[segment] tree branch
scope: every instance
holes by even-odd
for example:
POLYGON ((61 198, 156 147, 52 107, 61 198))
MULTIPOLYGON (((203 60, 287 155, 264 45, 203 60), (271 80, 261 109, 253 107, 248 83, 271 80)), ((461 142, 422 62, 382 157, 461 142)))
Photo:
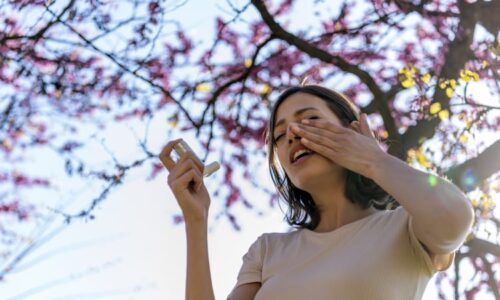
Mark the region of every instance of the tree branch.
MULTIPOLYGON (((92 49, 97 52, 103 55, 109 59, 124 71, 139 79, 162 92, 164 96, 170 99, 177 104, 180 110, 184 113, 186 117, 192 124, 196 124, 196 121, 192 119, 189 113, 175 97, 167 90, 162 86, 154 82, 150 79, 138 73, 138 70, 132 70, 116 59, 114 55, 103 50, 98 47, 92 42, 77 30, 69 24, 63 20, 58 20, 66 27, 75 34, 87 45, 92 49)), ((54 16, 56 15, 49 9, 48 11, 54 16)))
POLYGON ((470 247, 469 255, 467 256, 482 256, 486 254, 487 253, 491 254, 497 257, 500 257, 500 246, 489 241, 477 238, 472 239, 463 245, 470 247))
POLYGON ((498 17, 498 13, 500 10, 500 1, 484 1, 484 0, 478 3, 478 11, 476 15, 480 24, 494 36, 498 35, 500 28, 500 18, 498 17))
MULTIPOLYGON (((449 43, 448 52, 446 55, 446 60, 442 68, 438 77, 438 82, 442 79, 447 79, 458 78, 459 73, 467 61, 473 57, 473 53, 470 48, 473 38, 474 29, 476 24, 476 20, 475 16, 477 5, 460 2, 459 6, 460 10, 460 19, 455 36, 454 40, 449 43)), ((441 121, 439 118, 434 118, 430 119, 424 119, 420 121, 415 125, 409 127, 402 137, 402 145, 392 144, 389 148, 389 153, 401 153, 406 157, 407 150, 419 146, 422 139, 427 139, 432 137, 441 121), (400 149, 394 149, 400 147, 400 149)), ((446 110, 449 106, 449 99, 444 90, 436 87, 432 98, 434 102, 438 102, 446 110)))
POLYGON ((7 35, 0 39, 0 44, 4 44, 6 41, 11 40, 19 39, 38 40, 43 37, 44 34, 55 24, 59 22, 64 14, 74 5, 75 1, 76 0, 71 0, 67 5, 58 15, 55 15, 55 13, 51 11, 47 5, 46 10, 51 12, 51 15, 55 18, 49 22, 42 28, 37 32, 36 33, 29 36, 21 35, 7 35))
POLYGON ((369 73, 363 70, 357 65, 351 64, 341 57, 335 56, 292 34, 287 31, 276 22, 273 17, 267 9, 264 3, 260 0, 252 0, 251 2, 259 12, 263 20, 276 37, 294 46, 311 57, 316 58, 326 63, 335 65, 343 71, 357 76, 362 82, 366 84, 373 96, 373 101, 375 102, 379 112, 382 115, 386 129, 392 139, 399 139, 399 134, 394 119, 391 114, 389 106, 387 104, 387 98, 385 93, 383 92, 369 73))
POLYGON ((495 296, 495 299, 500 300, 500 294, 497 282, 496 281, 494 274, 492 270, 491 263, 485 258, 487 257, 482 256, 481 259, 483 263, 485 266, 486 272, 488 275, 488 283, 490 287, 490 288, 495 296))
POLYGON ((477 156, 449 169, 445 174, 452 182, 465 191, 469 191, 475 188, 479 184, 500 170, 500 160, 498 159, 500 151, 500 140, 497 141, 487 148, 480 154, 477 156))

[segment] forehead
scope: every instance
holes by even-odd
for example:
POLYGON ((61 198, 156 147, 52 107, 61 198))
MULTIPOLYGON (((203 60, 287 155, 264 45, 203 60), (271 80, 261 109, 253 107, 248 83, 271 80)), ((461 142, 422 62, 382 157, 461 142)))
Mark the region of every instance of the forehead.
POLYGON ((299 111, 308 108, 317 109, 315 110, 310 110, 310 112, 315 112, 319 111, 323 114, 334 115, 334 114, 328 106, 324 100, 314 95, 303 93, 296 93, 286 98, 279 106, 276 112, 275 119, 275 127, 282 125, 285 118, 292 117, 296 111, 299 111))

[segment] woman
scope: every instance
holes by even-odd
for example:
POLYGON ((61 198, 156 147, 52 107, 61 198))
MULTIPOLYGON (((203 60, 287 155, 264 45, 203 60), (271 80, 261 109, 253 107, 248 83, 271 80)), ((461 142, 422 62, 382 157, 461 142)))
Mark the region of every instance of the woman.
MULTIPOLYGON (((358 109, 342 94, 317 85, 306 85, 287 89, 277 100, 272 111, 266 138, 272 180, 288 206, 287 221, 298 229, 287 233, 264 233, 253 243, 244 257, 235 287, 228 299, 420 299, 430 278, 438 271, 446 270, 451 264, 456 251, 464 241, 473 223, 474 212, 466 196, 452 183, 412 168, 381 149, 370 128, 365 114, 359 115, 358 109), (399 207, 392 210, 386 209, 394 203, 399 207)), ((202 180, 203 165, 191 154, 184 155, 176 165, 168 156, 177 141, 172 141, 162 151, 160 158, 170 172, 168 182, 184 214, 187 234, 187 274, 186 299, 214 299, 209 266, 207 246, 207 218, 210 199, 202 180)))

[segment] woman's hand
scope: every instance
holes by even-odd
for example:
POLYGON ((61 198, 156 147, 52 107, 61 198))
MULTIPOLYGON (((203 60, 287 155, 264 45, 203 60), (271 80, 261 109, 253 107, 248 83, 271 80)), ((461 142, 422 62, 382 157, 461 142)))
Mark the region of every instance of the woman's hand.
POLYGON ((369 126, 366 114, 362 114, 359 121, 353 121, 350 125, 350 129, 325 120, 318 120, 304 119, 300 125, 292 125, 292 129, 298 136, 302 137, 301 142, 307 148, 327 158, 341 166, 353 171, 366 177, 372 178, 372 169, 376 162, 387 155, 381 148, 375 138, 369 126))
POLYGON ((160 160, 169 172, 168 179, 168 183, 183 213, 184 219, 186 223, 193 222, 206 222, 207 220, 210 203, 210 198, 203 181, 203 172, 204 166, 194 153, 188 151, 182 155, 176 164, 171 158, 170 154, 173 148, 181 139, 171 141, 164 147, 159 156, 160 160))

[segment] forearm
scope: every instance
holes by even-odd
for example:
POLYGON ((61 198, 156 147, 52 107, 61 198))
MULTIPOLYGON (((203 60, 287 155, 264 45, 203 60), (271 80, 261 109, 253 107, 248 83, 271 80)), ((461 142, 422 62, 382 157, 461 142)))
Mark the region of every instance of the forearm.
POLYGON ((426 233, 433 236, 430 240, 443 241, 443 244, 460 240, 465 237, 473 222, 474 214, 472 207, 468 199, 457 186, 437 176, 414 169, 395 157, 384 153, 374 164, 371 178, 380 186, 397 200, 413 218, 413 222, 424 228, 426 233))
POLYGON ((186 288, 186 300, 194 300, 215 299, 212 285, 209 262, 208 250, 207 223, 191 224, 186 224, 187 248, 187 265, 186 288))

